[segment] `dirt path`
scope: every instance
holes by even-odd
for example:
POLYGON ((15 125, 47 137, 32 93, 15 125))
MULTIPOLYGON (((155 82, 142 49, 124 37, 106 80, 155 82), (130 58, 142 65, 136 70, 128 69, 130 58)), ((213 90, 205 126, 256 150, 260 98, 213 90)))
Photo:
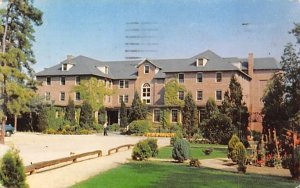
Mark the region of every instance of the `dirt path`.
MULTIPOLYGON (((27 177, 27 182, 31 188, 57 188, 68 187, 76 183, 87 179, 99 173, 118 166, 119 165, 127 162, 127 159, 131 158, 131 150, 123 151, 107 156, 107 151, 112 148, 126 144, 134 144, 147 137, 141 137, 123 136, 111 133, 106 138, 102 135, 48 135, 33 133, 18 133, 6 139, 6 146, 13 146, 19 150, 25 165, 42 161, 50 160, 68 156, 70 156, 70 152, 77 154, 100 149, 103 153, 103 157, 80 161, 72 164, 68 163, 58 166, 42 169, 36 173, 27 177)), ((169 145, 169 138, 158 138, 158 146, 164 146, 169 145)))

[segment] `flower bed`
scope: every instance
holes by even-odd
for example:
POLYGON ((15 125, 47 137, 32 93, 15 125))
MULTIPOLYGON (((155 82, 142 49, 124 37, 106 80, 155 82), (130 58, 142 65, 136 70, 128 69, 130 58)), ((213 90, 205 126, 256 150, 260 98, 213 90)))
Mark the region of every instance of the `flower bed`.
POLYGON ((148 137, 173 137, 177 134, 173 133, 145 133, 145 136, 148 137))

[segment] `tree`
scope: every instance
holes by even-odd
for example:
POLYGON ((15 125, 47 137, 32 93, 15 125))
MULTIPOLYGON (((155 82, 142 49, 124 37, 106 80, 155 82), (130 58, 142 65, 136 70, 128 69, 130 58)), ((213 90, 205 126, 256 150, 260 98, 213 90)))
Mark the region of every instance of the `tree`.
POLYGON ((75 105, 73 100, 69 99, 68 104, 66 108, 65 115, 65 119, 71 122, 71 124, 73 124, 74 126, 75 122, 75 105))
POLYGON ((91 105, 86 101, 84 101, 81 107, 80 114, 80 118, 79 122, 81 127, 84 128, 89 129, 90 127, 93 123, 93 110, 91 105))
POLYGON ((286 123, 288 119, 284 102, 285 87, 284 82, 283 74, 282 73, 278 73, 273 75, 269 83, 268 84, 266 91, 262 99, 264 106, 262 110, 263 115, 264 113, 263 120, 263 131, 264 133, 268 133, 268 128, 272 131, 275 129, 277 133, 280 133, 282 129, 286 123))
MULTIPOLYGON (((296 53, 295 49, 291 43, 288 43, 285 48, 283 56, 281 58, 281 63, 283 71, 284 71, 285 89, 286 96, 285 97, 286 101, 285 102, 287 107, 289 118, 294 118, 295 114, 299 112, 300 108, 300 60, 296 53)), ((300 27, 299 25, 292 31, 296 31, 297 27, 300 27)), ((296 38, 297 37, 299 33, 295 33, 296 38)))
POLYGON ((218 111, 218 109, 216 103, 214 99, 210 97, 206 103, 206 107, 205 111, 206 109, 205 113, 206 111, 206 117, 204 118, 209 118, 211 116, 217 111, 218 111))
POLYGON ((124 102, 124 101, 121 102, 120 115, 120 127, 121 127, 125 128, 128 124, 127 111, 126 106, 124 102))
MULTIPOLYGON (((37 115, 37 131, 42 132, 46 130, 48 126, 48 111, 46 106, 45 105, 41 105, 37 115)), ((33 130, 33 127, 32 128, 33 130)))
POLYGON ((185 131, 189 139, 192 137, 195 132, 197 132, 198 124, 198 111, 192 95, 189 91, 184 100, 184 106, 182 110, 182 124, 185 131))
POLYGON ((129 122, 131 122, 135 120, 142 120, 146 119, 148 111, 147 106, 141 102, 140 98, 136 90, 134 94, 134 99, 133 99, 129 115, 129 122))
MULTIPOLYGON (((97 112, 99 109, 104 107, 104 104, 103 106, 105 96, 109 96, 113 94, 114 93, 112 89, 107 88, 104 81, 102 80, 97 80, 97 79, 93 77, 87 80, 82 80, 79 85, 74 87, 74 89, 76 92, 80 92, 80 95, 82 99, 86 101, 91 105, 93 112, 97 112)), ((97 122, 98 121, 97 117, 95 117, 95 121, 97 122)))
POLYGON ((0 115, 2 118, 2 127, 1 142, 4 143, 4 128, 9 111, 8 104, 13 98, 18 98, 17 92, 13 92, 9 92, 8 88, 10 88, 14 91, 16 91, 21 88, 24 88, 26 83, 32 82, 33 70, 30 65, 36 63, 32 47, 32 43, 35 40, 33 34, 34 33, 33 24, 38 26, 42 24, 42 12, 33 6, 33 2, 29 0, 9 0, 6 9, 1 11, 0 35, 2 40, 1 44, 0 63, 0 72, 1 98, 1 111, 0 115))

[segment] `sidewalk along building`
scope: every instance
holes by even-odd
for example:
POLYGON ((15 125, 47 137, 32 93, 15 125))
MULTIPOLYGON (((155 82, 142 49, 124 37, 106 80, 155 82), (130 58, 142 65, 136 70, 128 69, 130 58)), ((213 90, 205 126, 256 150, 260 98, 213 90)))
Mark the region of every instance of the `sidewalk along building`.
POLYGON ((177 94, 179 100, 183 100, 186 92, 191 92, 199 110, 199 115, 200 119, 207 100, 211 97, 215 99, 217 105, 221 105, 225 91, 229 89, 230 78, 233 74, 240 83, 243 89, 243 100, 246 103, 250 113, 250 128, 253 130, 260 130, 262 118, 260 113, 263 106, 261 99, 267 84, 273 73, 279 71, 280 67, 277 61, 273 58, 268 57, 262 58, 254 58, 253 54, 249 53, 247 58, 227 57, 222 57, 209 50, 189 58, 185 59, 149 59, 129 61, 102 61, 83 56, 72 57, 68 55, 67 59, 56 65, 46 69, 36 74, 37 80, 43 83, 38 89, 38 93, 55 106, 66 106, 68 102, 69 98, 74 100, 76 105, 80 105, 82 101, 80 97, 80 93, 74 91, 73 87, 79 84, 81 80, 88 79, 94 77, 106 83, 106 87, 114 89, 116 91, 114 95, 105 97, 103 102, 108 116, 109 124, 115 123, 119 123, 119 111, 122 99, 128 108, 131 105, 135 91, 137 91, 142 101, 148 105, 153 117, 154 122, 160 121, 161 109, 168 109, 170 113, 169 121, 175 123, 181 121, 181 116, 180 107, 176 105, 167 105, 164 100, 166 83, 172 80, 178 80, 179 84, 185 87, 185 91, 179 91, 177 94))

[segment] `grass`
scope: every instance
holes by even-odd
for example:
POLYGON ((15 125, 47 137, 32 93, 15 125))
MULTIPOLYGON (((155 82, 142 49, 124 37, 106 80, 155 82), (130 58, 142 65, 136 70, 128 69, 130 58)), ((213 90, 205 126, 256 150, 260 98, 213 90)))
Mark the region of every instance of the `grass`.
MULTIPOLYGON (((226 158, 227 156, 227 148, 219 148, 218 149, 219 145, 214 147, 218 147, 216 148, 215 148, 211 145, 210 144, 211 148, 214 148, 212 153, 209 155, 205 155, 202 150, 209 148, 205 145, 201 145, 197 144, 198 145, 193 144, 192 146, 191 144, 191 157, 194 158, 202 159, 219 158, 226 158)), ((166 146, 168 147, 163 147, 159 149, 159 152, 157 158, 167 159, 172 158, 172 149, 174 149, 170 146, 166 146)))
POLYGON ((285 178, 252 174, 241 174, 204 168, 193 168, 186 166, 186 164, 167 163, 157 162, 132 162, 98 175, 76 185, 72 188, 95 188, 100 187, 121 188, 150 187, 170 187, 174 188, 196 187, 207 188, 216 187, 229 188, 233 187, 242 188, 257 188, 270 187, 274 188, 291 187, 295 187, 300 184, 299 182, 285 178))

